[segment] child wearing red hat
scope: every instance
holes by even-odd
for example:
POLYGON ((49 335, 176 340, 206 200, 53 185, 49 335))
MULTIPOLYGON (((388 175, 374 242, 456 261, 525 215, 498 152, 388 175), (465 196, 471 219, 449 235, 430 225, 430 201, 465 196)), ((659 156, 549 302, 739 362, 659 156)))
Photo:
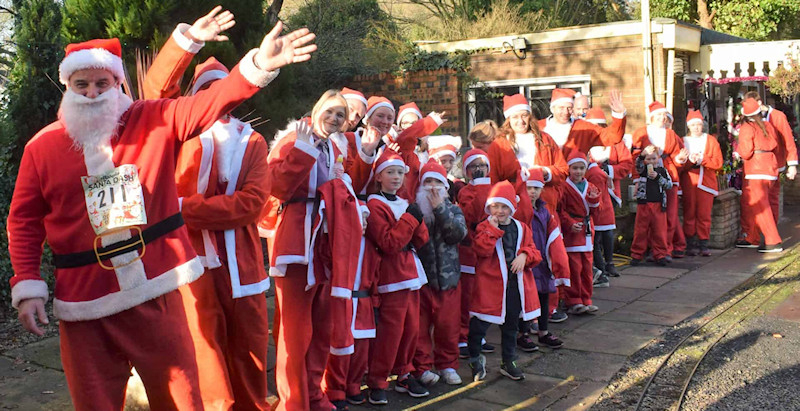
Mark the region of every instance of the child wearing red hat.
POLYGON ((597 216, 601 203, 600 193, 599 189, 585 178, 588 163, 586 155, 576 150, 572 152, 568 161, 569 169, 569 176, 564 187, 558 209, 563 231, 565 247, 569 258, 570 274, 570 287, 566 290, 568 313, 573 314, 595 313, 599 308, 592 304, 593 284, 593 245, 594 225, 592 221, 597 216))
POLYGON ((413 369, 412 361, 416 347, 420 315, 419 308, 419 289, 429 281, 415 252, 430 240, 420 207, 398 196, 397 192, 402 186, 408 168, 398 153, 387 148, 375 163, 374 176, 380 192, 369 196, 367 204, 370 211, 367 227, 367 237, 374 242, 382 256, 379 272, 377 288, 380 298, 376 335, 370 361, 367 384, 370 389, 369 402, 377 405, 388 404, 386 392, 388 385, 387 379, 390 374, 399 375, 394 390, 416 397, 423 397, 430 394, 410 373, 413 369))
POLYGON ((534 245, 530 228, 513 217, 518 202, 515 187, 505 180, 494 185, 485 204, 484 211, 491 216, 477 226, 473 246, 477 259, 475 286, 470 309, 471 316, 468 339, 469 361, 474 381, 478 381, 486 377, 485 358, 481 353, 481 344, 490 325, 497 324, 501 327, 502 362, 500 372, 512 380, 524 380, 524 374, 516 365, 516 340, 519 320, 529 321, 541 315, 536 284, 531 268, 543 260, 538 250, 534 245))

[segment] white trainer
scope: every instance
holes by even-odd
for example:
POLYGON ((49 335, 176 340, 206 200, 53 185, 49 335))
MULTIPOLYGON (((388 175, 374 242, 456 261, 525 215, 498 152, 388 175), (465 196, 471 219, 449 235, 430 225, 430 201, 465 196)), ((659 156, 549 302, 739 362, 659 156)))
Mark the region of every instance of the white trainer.
POLYGON ((462 384, 462 380, 454 368, 447 368, 440 371, 441 376, 446 384, 451 385, 458 385, 462 384))
POLYGON ((435 384, 439 381, 440 377, 439 375, 427 369, 418 379, 420 383, 427 387, 433 386, 435 384))

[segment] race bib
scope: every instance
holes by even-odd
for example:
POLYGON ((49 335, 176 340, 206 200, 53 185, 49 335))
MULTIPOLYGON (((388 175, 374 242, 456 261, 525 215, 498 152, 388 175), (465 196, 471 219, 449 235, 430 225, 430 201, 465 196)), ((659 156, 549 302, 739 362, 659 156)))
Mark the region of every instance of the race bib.
POLYGON ((142 188, 139 179, 137 167, 131 164, 124 164, 102 175, 81 177, 88 214, 91 224, 96 234, 100 234, 110 229, 147 224, 142 188))

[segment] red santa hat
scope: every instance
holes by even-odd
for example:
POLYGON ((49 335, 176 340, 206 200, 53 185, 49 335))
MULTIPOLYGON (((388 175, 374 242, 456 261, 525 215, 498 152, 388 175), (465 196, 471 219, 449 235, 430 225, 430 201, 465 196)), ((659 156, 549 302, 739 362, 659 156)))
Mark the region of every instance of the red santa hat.
POLYGON ((457 157, 457 153, 460 149, 462 144, 462 140, 460 136, 442 135, 432 135, 427 138, 428 146, 428 153, 431 158, 438 158, 449 155, 455 159, 457 157))
POLYGON ((697 110, 690 110, 687 116, 687 118, 686 122, 687 126, 694 123, 698 123, 702 124, 703 122, 703 118, 701 112, 697 110))
POLYGON ((196 66, 194 76, 192 91, 193 96, 203 86, 209 82, 221 79, 227 77, 229 73, 228 69, 214 57, 209 57, 206 61, 196 66))
POLYGON ((748 116, 752 116, 761 113, 761 106, 758 101, 753 98, 746 98, 742 103, 742 107, 741 111, 743 115, 748 116))
POLYGON ((519 200, 513 185, 506 180, 504 180, 492 186, 488 197, 485 203, 485 211, 488 215, 491 204, 500 203, 506 205, 511 209, 511 213, 514 214, 519 200))
POLYGON ((607 161, 610 157, 611 147, 603 146, 595 146, 590 148, 589 153, 591 157, 594 162, 601 163, 607 161))
POLYGON ((368 99, 367 106, 367 110, 362 122, 367 125, 367 121, 372 114, 379 108, 383 107, 388 108, 395 112, 395 109, 392 103, 387 98, 379 96, 372 96, 368 99))
POLYGON ((408 103, 400 106, 396 121, 399 126, 402 117, 407 114, 413 114, 417 115, 418 119, 422 119, 423 116, 418 106, 413 102, 408 103))
POLYGON ((447 178, 447 173, 443 166, 433 159, 429 159, 427 163, 421 168, 420 173, 420 183, 422 183, 428 178, 433 178, 443 183, 445 187, 449 188, 449 182, 447 178))
POLYGON ((575 90, 569 89, 563 89, 557 88, 552 91, 550 106, 552 107, 557 104, 565 103, 574 104, 574 98, 576 94, 575 90))
POLYGON ((59 79, 62 84, 67 85, 70 77, 74 72, 85 69, 105 69, 112 73, 116 79, 121 81, 124 77, 123 61, 121 55, 121 44, 118 38, 113 38, 109 39, 96 39, 80 43, 72 43, 67 46, 65 56, 59 66, 59 79))
POLYGON ((342 96, 347 100, 355 100, 363 103, 366 107, 368 103, 366 98, 362 92, 345 87, 341 91, 342 96))
POLYGON ((568 158, 567 165, 569 166, 573 164, 578 162, 582 162, 585 166, 588 166, 588 161, 586 155, 578 150, 573 150, 569 156, 568 158))
POLYGON ((544 174, 540 167, 535 167, 528 170, 528 176, 526 182, 526 187, 536 187, 540 188, 544 187, 544 174))
POLYGON ((532 112, 531 108, 527 99, 524 95, 520 94, 517 94, 509 96, 504 96, 503 101, 504 117, 507 118, 516 113, 523 111, 532 112))
POLYGON ((380 173, 388 167, 393 166, 402 166, 407 173, 409 169, 403 161, 401 156, 396 152, 392 150, 387 148, 383 152, 374 165, 375 169, 374 174, 376 175, 380 173))
POLYGON ((666 108, 662 103, 658 101, 653 101, 648 107, 648 118, 655 114, 663 112, 664 114, 668 113, 667 109, 666 108))
POLYGON ((586 115, 585 120, 594 124, 607 124, 605 115, 602 109, 598 107, 593 108, 589 109, 586 115))
POLYGON ((486 152, 480 149, 474 148, 468 151, 467 151, 464 157, 462 168, 463 168, 464 175, 467 175, 467 169, 470 164, 476 160, 481 159, 487 164, 487 168, 490 167, 488 156, 486 152))

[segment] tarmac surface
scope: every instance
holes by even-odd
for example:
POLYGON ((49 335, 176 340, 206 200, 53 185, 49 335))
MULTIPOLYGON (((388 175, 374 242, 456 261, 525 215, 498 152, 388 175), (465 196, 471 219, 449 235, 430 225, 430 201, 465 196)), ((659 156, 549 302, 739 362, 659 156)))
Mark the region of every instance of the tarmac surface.
MULTIPOLYGON (((712 257, 694 257, 677 260, 668 267, 649 266, 627 267, 621 270, 621 277, 611 279, 611 287, 594 290, 594 302, 601 310, 595 315, 573 316, 562 324, 552 324, 551 331, 565 342, 564 348, 557 350, 542 349, 534 354, 519 353, 518 363, 527 377, 519 383, 499 375, 500 353, 487 354, 488 379, 472 384, 469 368, 463 360, 459 372, 465 383, 460 386, 446 386, 440 383, 431 388, 431 396, 419 400, 390 390, 388 406, 351 406, 350 410, 367 409, 397 410, 405 409, 456 410, 460 411, 517 409, 584 410, 592 406, 629 357, 665 331, 713 303, 780 256, 746 249, 714 250, 712 257)), ((722 409, 751 409, 735 405, 749 398, 753 407, 774 404, 776 409, 800 409, 796 389, 800 372, 800 332, 797 322, 800 317, 800 300, 795 298, 739 331, 730 334, 718 347, 724 366, 715 366, 703 371, 687 398, 687 405, 692 405, 694 389, 698 398, 707 398, 709 392, 720 393, 711 403, 706 399, 696 405, 722 409), (789 408, 765 401, 779 394, 794 401, 789 408), (773 353, 753 362, 763 352, 773 353)), ((29 410, 59 410, 72 408, 60 362, 57 337, 51 337, 0 354, 0 409, 29 410)), ((800 209, 786 208, 791 223, 780 226, 787 247, 797 242, 800 235, 800 209)), ((140 409, 134 404, 143 398, 141 387, 131 383, 128 409, 140 409)), ((498 327, 491 327, 487 340, 499 347, 500 340, 498 327)), ((274 366, 274 348, 270 347, 269 365, 274 366)), ((708 358, 709 363, 719 360, 716 352, 708 358)), ((274 381, 270 381, 270 392, 275 392, 274 381)), ((268 297, 270 308, 274 299, 268 297)))

